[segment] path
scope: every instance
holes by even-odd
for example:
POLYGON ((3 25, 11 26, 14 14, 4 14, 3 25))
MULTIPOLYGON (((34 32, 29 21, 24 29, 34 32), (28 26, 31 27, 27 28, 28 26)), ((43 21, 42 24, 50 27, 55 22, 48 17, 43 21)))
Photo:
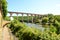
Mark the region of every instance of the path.
MULTIPOLYGON (((18 40, 18 38, 17 38, 11 33, 10 29, 6 26, 4 26, 3 29, 3 40, 18 40)), ((3 25, 2 26, 5 24, 11 22, 9 21, 3 21, 3 25)))
POLYGON ((2 22, 2 26, 5 26, 3 28, 3 35, 2 33, 3 37, 3 40, 10 40, 10 36, 8 27, 3 25, 7 24, 5 23, 8 23, 8 21, 3 20, 2 22))
POLYGON ((5 26, 3 29, 3 40, 10 40, 10 35, 8 30, 10 30, 5 26))
POLYGON ((3 40, 18 40, 18 38, 14 36, 11 32, 8 27, 5 26, 3 29, 3 40))
POLYGON ((6 27, 2 27, 9 21, 1 20, 1 16, 0 18, 0 40, 9 40, 10 37, 9 36, 8 28, 6 27), (2 25, 1 26, 1 24, 2 24, 2 25))

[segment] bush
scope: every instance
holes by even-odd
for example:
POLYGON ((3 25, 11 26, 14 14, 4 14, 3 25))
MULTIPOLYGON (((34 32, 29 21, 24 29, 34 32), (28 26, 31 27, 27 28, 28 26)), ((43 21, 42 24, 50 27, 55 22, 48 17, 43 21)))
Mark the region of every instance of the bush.
POLYGON ((4 21, 5 20, 10 21, 10 18, 9 17, 5 17, 4 21))
POLYGON ((42 24, 44 24, 48 23, 48 18, 46 17, 45 16, 42 20, 42 24))
POLYGON ((2 9, 3 13, 2 14, 3 18, 5 18, 8 12, 7 9, 7 1, 5 0, 1 0, 2 5, 2 9))
POLYGON ((60 15, 55 15, 55 19, 59 22, 60 22, 60 15))
POLYGON ((51 32, 55 32, 56 34, 57 29, 51 24, 50 23, 50 27, 49 27, 51 32))
POLYGON ((60 24, 56 19, 54 25, 53 23, 54 26, 57 30, 57 32, 55 33, 60 34, 60 24))
MULTIPOLYGON (((20 21, 14 20, 10 23, 9 29, 10 28, 13 34, 19 38, 19 40, 60 40, 60 34, 58 35, 54 32, 56 31, 51 30, 53 31, 48 30, 41 32, 40 30, 26 26, 25 24, 18 22, 20 21)), ((52 26, 52 25, 51 24, 51 26, 52 26)), ((52 28, 53 30, 53 27, 52 28)), ((55 30, 55 29, 54 28, 54 30, 55 30)))

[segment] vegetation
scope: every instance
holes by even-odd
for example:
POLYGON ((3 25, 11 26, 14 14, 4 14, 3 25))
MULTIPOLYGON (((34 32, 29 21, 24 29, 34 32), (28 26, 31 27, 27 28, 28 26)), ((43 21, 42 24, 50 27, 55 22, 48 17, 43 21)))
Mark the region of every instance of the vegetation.
POLYGON ((42 19, 42 24, 44 24, 48 23, 48 19, 49 18, 45 17, 43 18, 42 19))
MULTIPOLYGON (((37 18, 33 17, 34 24, 35 23, 40 23, 41 22, 41 23, 46 25, 47 23, 49 25, 48 29, 49 28, 47 31, 46 27, 44 31, 42 31, 37 29, 32 27, 32 28, 27 26, 23 23, 19 22, 21 21, 21 17, 18 17, 18 20, 16 20, 17 18, 15 16, 13 21, 11 21, 11 22, 8 26, 11 30, 14 36, 15 34, 16 38, 17 36, 19 40, 60 40, 60 15, 55 15, 55 16, 51 14, 46 15, 49 17, 41 17, 41 19, 40 18, 36 17, 37 18), (39 21, 41 20, 43 21, 39 21)), ((6 17, 7 13, 7 4, 6 0, 2 0, 0 1, 2 4, 2 6, 1 5, 0 7, 2 7, 2 13, 4 19, 6 20, 10 20, 9 17, 6 17)), ((24 17, 24 21, 27 22, 26 18, 28 17, 24 17)), ((31 19, 33 18, 29 17, 29 22, 31 22, 31 19)))
MULTIPOLYGON (((23 19, 24 22, 28 22, 28 17, 26 16, 24 16, 23 19)), ((22 22, 22 16, 18 16, 18 21, 22 22)), ((29 17, 29 22, 31 22, 31 18, 32 19, 30 15, 29 17)), ((17 17, 15 16, 12 18, 17 19, 17 17)))
MULTIPOLYGON (((30 24, 31 22, 32 24, 32 16, 29 16, 29 19, 28 18, 27 16, 24 16, 23 19, 24 22, 28 22, 28 19, 30 24)), ((41 21, 39 17, 35 16, 37 17, 34 16, 33 18, 33 22, 36 23, 40 23, 40 21, 41 21)), ((22 22, 22 16, 18 16, 18 21, 22 22)), ((17 19, 17 17, 15 16, 12 18, 17 19)))
POLYGON ((55 15, 54 17, 59 23, 60 21, 60 15, 55 15))
POLYGON ((1 0, 2 4, 2 14, 3 18, 5 18, 7 14, 7 4, 6 0, 1 0))
POLYGON ((4 20, 9 21, 10 21, 10 17, 6 16, 4 20))
POLYGON ((51 24, 50 25, 50 29, 48 30, 45 29, 43 32, 37 29, 29 27, 22 23, 16 20, 13 20, 8 26, 11 30, 13 34, 19 38, 19 40, 60 40, 60 34, 56 34, 57 29, 51 24))

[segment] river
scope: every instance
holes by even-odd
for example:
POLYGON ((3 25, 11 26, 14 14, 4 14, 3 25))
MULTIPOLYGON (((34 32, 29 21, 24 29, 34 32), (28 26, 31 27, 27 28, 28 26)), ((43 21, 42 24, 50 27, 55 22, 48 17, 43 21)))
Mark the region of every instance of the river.
POLYGON ((45 27, 42 27, 42 25, 31 23, 25 23, 27 26, 36 28, 42 31, 44 31, 45 27))

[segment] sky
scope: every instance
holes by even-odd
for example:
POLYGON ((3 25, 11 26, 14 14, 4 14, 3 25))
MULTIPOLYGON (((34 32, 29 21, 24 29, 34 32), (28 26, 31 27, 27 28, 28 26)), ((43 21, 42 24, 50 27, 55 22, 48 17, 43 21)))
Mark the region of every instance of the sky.
POLYGON ((7 0, 8 4, 8 11, 12 11, 21 12, 31 13, 44 14, 50 14, 51 13, 55 15, 60 15, 60 0, 7 0))

